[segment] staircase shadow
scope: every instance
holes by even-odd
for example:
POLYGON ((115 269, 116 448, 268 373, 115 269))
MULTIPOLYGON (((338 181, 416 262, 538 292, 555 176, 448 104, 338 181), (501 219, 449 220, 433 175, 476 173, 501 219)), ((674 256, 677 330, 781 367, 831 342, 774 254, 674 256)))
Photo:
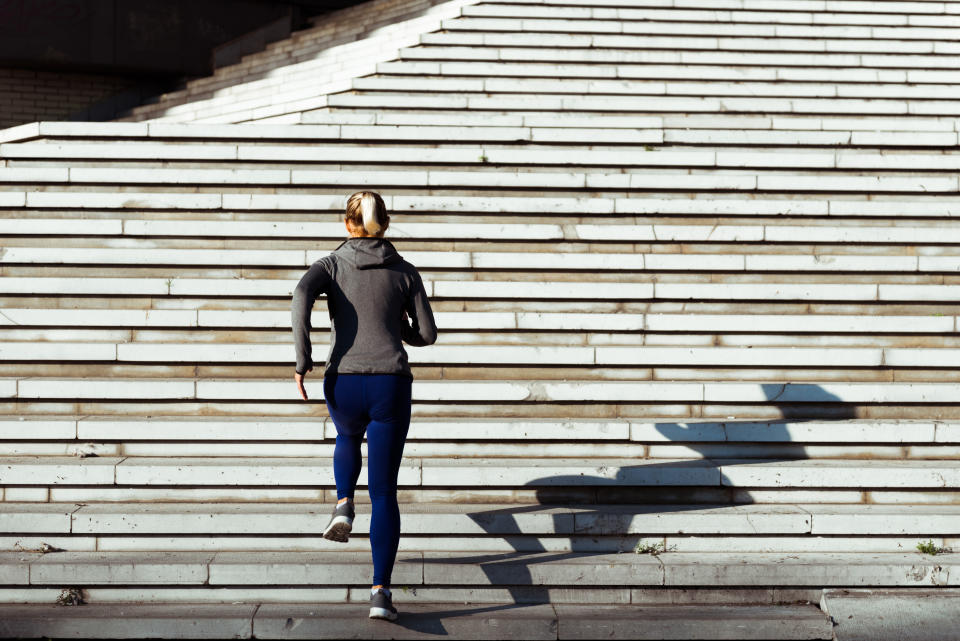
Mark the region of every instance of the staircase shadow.
MULTIPOLYGON (((477 610, 451 610, 431 613, 431 617, 455 617, 463 614, 528 607, 552 603, 549 588, 536 583, 532 567, 544 563, 609 554, 610 550, 585 542, 576 524, 577 519, 602 524, 601 528, 583 528, 584 536, 622 537, 617 552, 623 552, 623 540, 638 536, 629 532, 629 519, 604 518, 612 512, 617 512, 617 504, 609 504, 609 509, 579 510, 574 516, 569 513, 553 513, 554 531, 564 531, 562 519, 574 519, 573 532, 570 536, 570 551, 551 553, 535 535, 524 534, 518 520, 520 515, 581 506, 574 502, 557 503, 554 487, 605 487, 657 486, 656 479, 667 465, 672 470, 688 467, 700 470, 720 467, 707 456, 717 442, 692 441, 692 431, 685 423, 666 422, 655 424, 657 430, 670 442, 685 442, 689 448, 701 454, 701 459, 620 467, 614 477, 586 477, 582 475, 557 475, 530 480, 525 486, 537 486, 538 503, 472 513, 467 515, 489 535, 500 537, 512 548, 512 552, 423 559, 425 565, 459 563, 480 565, 489 586, 503 585, 512 602, 477 610)), ((818 385, 804 383, 804 402, 795 404, 779 402, 786 388, 784 384, 761 384, 767 403, 777 407, 781 418, 740 421, 746 423, 768 423, 764 433, 764 443, 791 443, 784 419, 792 423, 817 420, 847 420, 856 416, 855 408, 818 385)), ((396 623, 427 634, 446 634, 439 620, 400 616, 396 623)), ((723 505, 746 505, 755 501, 731 502, 726 503, 656 504, 656 513, 679 512, 723 505)), ((724 466, 806 459, 807 455, 755 458, 716 457, 724 466)), ((720 472, 720 487, 735 488, 728 477, 720 472)), ((716 423, 732 424, 729 420, 716 423)), ((639 513, 631 510, 624 515, 639 513)))

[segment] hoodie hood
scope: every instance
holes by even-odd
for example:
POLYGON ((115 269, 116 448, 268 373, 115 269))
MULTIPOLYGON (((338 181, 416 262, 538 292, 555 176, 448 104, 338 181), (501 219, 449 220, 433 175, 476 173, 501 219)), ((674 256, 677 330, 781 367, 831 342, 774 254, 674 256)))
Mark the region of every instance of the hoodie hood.
POLYGON ((370 269, 399 262, 403 260, 394 247, 388 240, 382 238, 366 237, 354 237, 346 240, 333 251, 337 256, 346 260, 358 269, 370 269))

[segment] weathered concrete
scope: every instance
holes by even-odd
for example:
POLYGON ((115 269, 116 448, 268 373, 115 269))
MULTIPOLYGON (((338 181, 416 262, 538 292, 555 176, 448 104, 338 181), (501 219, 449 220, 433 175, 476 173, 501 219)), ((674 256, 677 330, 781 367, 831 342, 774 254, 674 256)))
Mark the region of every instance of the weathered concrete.
POLYGON ((367 617, 367 604, 322 604, 266 603, 187 605, 174 603, 149 605, 113 604, 62 606, 41 604, 25 605, 0 605, 0 637, 105 638, 248 638, 335 639, 427 639, 442 636, 458 639, 570 639, 617 638, 646 639, 831 639, 831 620, 813 605, 745 605, 601 606, 498 603, 482 604, 398 604, 400 616, 396 622, 372 621, 367 617))
POLYGON ((261 605, 254 618, 253 633, 257 638, 308 639, 420 639, 441 637, 471 639, 557 639, 557 623, 554 607, 547 605, 493 604, 489 605, 459 604, 403 605, 396 596, 400 616, 396 622, 372 621, 367 617, 369 605, 313 606, 261 605))
POLYGON ((76 606, 42 605, 0 605, 0 636, 28 638, 44 637, 61 638, 200 638, 215 639, 251 637, 253 615, 257 608, 257 604, 203 606, 171 604, 118 604, 103 606, 80 605, 76 606))
POLYGON ((960 577, 955 569, 960 562, 960 555, 954 554, 931 556, 918 553, 895 553, 881 554, 832 552, 824 553, 766 554, 682 553, 662 554, 658 557, 664 563, 665 586, 744 586, 748 585, 825 587, 882 585, 915 586, 960 585, 960 577))
MULTIPOLYGON (((284 552, 278 553, 218 552, 209 565, 209 584, 230 585, 264 584, 273 585, 321 585, 366 584, 372 582, 372 561, 369 553, 352 552, 284 552)), ((409 552, 398 554, 393 574, 394 583, 417 585, 423 582, 422 554, 409 552)))
POLYGON ((593 639, 608 638, 631 639, 794 639, 807 641, 832 638, 832 626, 829 619, 814 605, 709 605, 700 604, 683 606, 591 606, 555 605, 559 622, 558 639, 593 639))
POLYGON ((909 589, 872 588, 868 589, 824 589, 820 603, 821 609, 830 616, 836 625, 836 641, 944 641, 958 638, 958 622, 960 618, 960 590, 947 588, 925 589, 909 589))
POLYGON ((208 582, 208 566, 215 555, 211 552, 76 552, 66 551, 37 556, 30 565, 30 584, 82 585, 91 584, 151 584, 200 585, 208 582))

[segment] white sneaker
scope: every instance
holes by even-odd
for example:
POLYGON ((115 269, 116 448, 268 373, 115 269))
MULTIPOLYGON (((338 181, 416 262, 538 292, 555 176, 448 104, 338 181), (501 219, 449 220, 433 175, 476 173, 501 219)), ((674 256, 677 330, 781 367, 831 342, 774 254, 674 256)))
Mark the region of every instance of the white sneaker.
POLYGON ((382 589, 378 589, 376 593, 371 593, 371 604, 369 618, 393 621, 398 618, 398 613, 392 604, 392 595, 387 593, 382 589))
POLYGON ((347 542, 349 535, 352 530, 352 524, 355 514, 352 501, 348 500, 336 506, 330 520, 323 533, 323 538, 334 541, 341 542, 347 542))

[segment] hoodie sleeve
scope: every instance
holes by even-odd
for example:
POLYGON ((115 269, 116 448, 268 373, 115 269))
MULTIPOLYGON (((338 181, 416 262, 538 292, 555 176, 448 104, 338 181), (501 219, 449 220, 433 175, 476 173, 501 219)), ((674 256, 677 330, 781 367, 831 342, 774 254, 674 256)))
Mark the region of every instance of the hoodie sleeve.
POLYGON ((296 361, 296 373, 303 374, 313 366, 312 355, 312 347, 310 338, 311 324, 311 314, 314 303, 319 294, 328 292, 330 281, 330 275, 325 261, 321 259, 313 263, 301 279, 295 289, 292 300, 291 317, 294 340, 296 361))
POLYGON ((408 314, 413 327, 405 323, 401 323, 401 337, 403 341, 412 346, 424 346, 433 344, 437 338, 437 330, 429 301, 420 274, 414 270, 414 283, 405 310, 408 314))

